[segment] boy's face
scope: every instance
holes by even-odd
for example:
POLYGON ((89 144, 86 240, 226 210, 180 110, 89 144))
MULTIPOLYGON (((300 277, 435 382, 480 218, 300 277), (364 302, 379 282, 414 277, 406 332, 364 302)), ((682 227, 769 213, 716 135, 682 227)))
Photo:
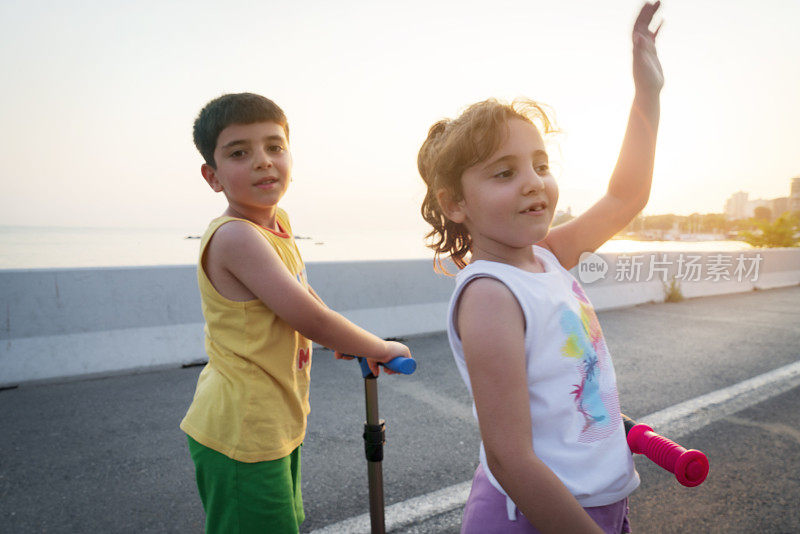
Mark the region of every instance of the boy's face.
POLYGON ((232 124, 222 130, 218 137, 214 155, 216 168, 206 164, 202 166, 201 171, 204 177, 214 191, 224 193, 231 208, 244 217, 253 220, 257 220, 266 213, 271 212, 287 190, 291 177, 292 159, 284 128, 275 122, 270 121, 247 124, 232 124))

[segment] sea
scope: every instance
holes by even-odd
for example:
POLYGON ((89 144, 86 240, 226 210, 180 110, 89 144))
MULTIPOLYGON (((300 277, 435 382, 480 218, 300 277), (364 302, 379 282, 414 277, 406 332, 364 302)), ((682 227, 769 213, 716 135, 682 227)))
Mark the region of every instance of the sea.
MULTIPOLYGON (((201 229, 145 229, 0 226, 0 269, 74 268, 197 264, 201 229)), ((334 233, 295 237, 305 262, 369 261, 408 259, 432 259, 432 252, 425 248, 422 234, 406 231, 382 232, 361 230, 357 233, 334 233)), ((622 252, 626 253, 679 251, 686 252, 733 252, 749 250, 751 246, 739 241, 643 241, 614 238, 600 247, 599 252, 622 252)))

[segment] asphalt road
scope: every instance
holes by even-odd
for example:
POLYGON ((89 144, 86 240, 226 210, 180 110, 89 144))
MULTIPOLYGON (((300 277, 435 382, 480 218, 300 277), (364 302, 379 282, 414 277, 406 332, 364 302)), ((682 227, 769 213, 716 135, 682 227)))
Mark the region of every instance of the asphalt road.
MULTIPOLYGON (((0 390, 0 533, 57 532, 202 532, 203 518, 185 438, 177 426, 191 400, 199 367, 0 390)), ((623 412, 637 418, 800 360, 800 286, 774 290, 690 300, 675 304, 650 304, 598 314, 615 363, 623 412)), ((684 489, 673 477, 644 458, 636 459, 643 484, 631 497, 632 521, 637 532, 800 532, 800 388, 796 388, 680 437, 680 443, 707 453, 712 470, 704 485, 684 489)), ((470 480, 476 464, 479 437, 466 391, 454 367, 444 334, 410 338, 408 342, 420 365, 415 375, 383 377, 379 381, 381 417, 387 420, 387 441, 383 471, 387 506, 470 480)), ((314 352, 311 418, 303 452, 303 490, 307 518, 303 533, 366 513, 368 500, 365 463, 361 436, 364 413, 363 382, 354 362, 335 361, 329 351, 314 352)), ((458 532, 459 509, 405 528, 402 532, 458 532)))

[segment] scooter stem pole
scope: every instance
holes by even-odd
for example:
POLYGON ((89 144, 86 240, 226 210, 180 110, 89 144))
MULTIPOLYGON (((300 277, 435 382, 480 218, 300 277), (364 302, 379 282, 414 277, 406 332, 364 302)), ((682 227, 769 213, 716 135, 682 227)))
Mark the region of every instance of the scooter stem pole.
MULTIPOLYGON (((368 477, 370 504, 370 510, 371 530, 372 534, 385 534, 385 528, 383 484, 382 475, 382 461, 368 461, 368 477)), ((364 378, 365 387, 366 421, 368 426, 378 426, 382 424, 379 418, 377 387, 377 378, 373 375, 364 378)))

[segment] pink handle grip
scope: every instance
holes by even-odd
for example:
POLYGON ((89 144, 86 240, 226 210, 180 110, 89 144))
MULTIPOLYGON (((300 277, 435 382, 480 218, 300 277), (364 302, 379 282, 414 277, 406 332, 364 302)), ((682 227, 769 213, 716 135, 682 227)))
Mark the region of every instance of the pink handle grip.
POLYGON ((681 484, 688 487, 693 487, 702 483, 706 478, 709 471, 709 463, 706 455, 696 449, 688 450, 672 441, 655 433, 652 428, 644 424, 637 424, 628 431, 627 441, 632 453, 642 454, 666 470, 673 473, 681 484))

